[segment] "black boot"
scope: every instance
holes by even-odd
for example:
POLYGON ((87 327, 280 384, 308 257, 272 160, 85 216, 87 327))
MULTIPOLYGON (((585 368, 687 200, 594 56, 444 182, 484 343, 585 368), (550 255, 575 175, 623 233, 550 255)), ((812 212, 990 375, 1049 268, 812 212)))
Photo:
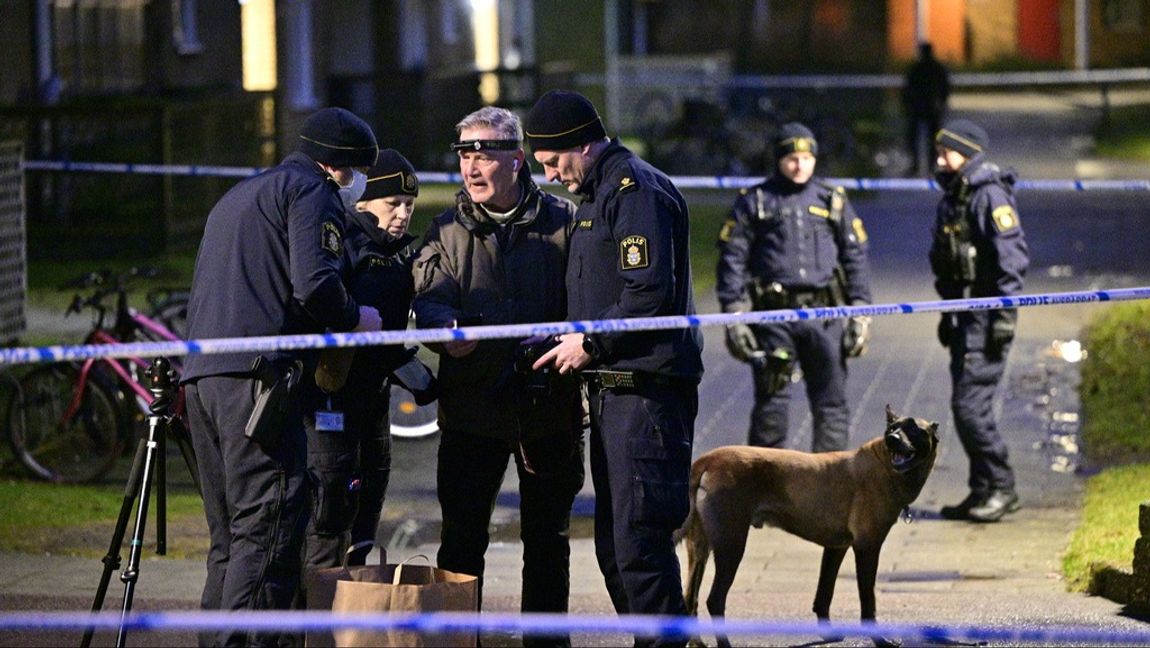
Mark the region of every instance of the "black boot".
POLYGON ((952 520, 964 520, 968 519, 970 510, 975 507, 979 506, 985 502, 987 498, 986 494, 971 492, 963 501, 956 505, 943 506, 940 510, 940 515, 943 519, 952 520))
POLYGON ((996 522, 1009 513, 1015 512, 1020 508, 1019 499, 1016 493, 1009 489, 995 489, 983 503, 970 509, 967 514, 970 520, 978 522, 996 522))

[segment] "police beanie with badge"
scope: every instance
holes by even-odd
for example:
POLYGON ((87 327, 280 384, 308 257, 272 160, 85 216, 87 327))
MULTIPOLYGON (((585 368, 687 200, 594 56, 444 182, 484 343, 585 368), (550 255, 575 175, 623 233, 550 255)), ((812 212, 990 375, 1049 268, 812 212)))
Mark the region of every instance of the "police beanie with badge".
POLYGON ((368 124, 346 109, 335 107, 328 107, 311 114, 304 122, 300 130, 299 151, 307 155, 317 162, 334 167, 370 167, 376 162, 378 147, 374 133, 368 124))
POLYGON ((791 122, 781 126, 775 139, 774 147, 775 159, 780 160, 793 153, 804 152, 817 156, 817 142, 812 131, 804 125, 797 122, 791 122))
POLYGON ((419 192, 419 186, 413 165, 401 154, 393 149, 380 150, 378 158, 375 164, 367 173, 367 180, 366 189, 360 200, 365 201, 392 196, 403 195, 415 197, 419 192))
POLYGON ((594 106, 588 99, 579 93, 561 90, 552 90, 543 95, 535 104, 526 117, 524 126, 527 140, 533 151, 547 150, 554 151, 572 148, 606 137, 606 132, 599 115, 594 106))
POLYGON ((958 119, 947 122, 938 132, 934 141, 938 145, 958 152, 968 159, 987 149, 989 145, 989 137, 984 129, 971 121, 963 119, 958 119))

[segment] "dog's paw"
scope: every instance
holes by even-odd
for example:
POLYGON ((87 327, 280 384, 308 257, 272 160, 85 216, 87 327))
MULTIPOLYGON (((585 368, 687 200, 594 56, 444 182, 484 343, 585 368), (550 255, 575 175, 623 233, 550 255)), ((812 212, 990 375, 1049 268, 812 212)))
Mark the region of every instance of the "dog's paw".
POLYGON ((902 645, 902 640, 895 638, 891 638, 879 636, 873 636, 872 640, 875 646, 879 648, 900 648, 902 645))

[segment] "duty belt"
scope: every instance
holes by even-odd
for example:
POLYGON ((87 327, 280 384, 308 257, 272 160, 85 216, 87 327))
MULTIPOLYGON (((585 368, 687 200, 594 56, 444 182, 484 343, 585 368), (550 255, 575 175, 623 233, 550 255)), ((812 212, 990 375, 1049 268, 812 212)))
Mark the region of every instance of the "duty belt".
POLYGON ((757 290, 754 295, 754 306, 760 310, 766 310, 820 307, 824 307, 834 305, 831 289, 827 287, 801 290, 784 288, 775 281, 768 285, 757 290))
POLYGON ((639 371, 590 370, 581 372, 581 376, 591 390, 596 391, 614 389, 641 389, 653 387, 686 386, 690 385, 691 381, 684 378, 639 371))

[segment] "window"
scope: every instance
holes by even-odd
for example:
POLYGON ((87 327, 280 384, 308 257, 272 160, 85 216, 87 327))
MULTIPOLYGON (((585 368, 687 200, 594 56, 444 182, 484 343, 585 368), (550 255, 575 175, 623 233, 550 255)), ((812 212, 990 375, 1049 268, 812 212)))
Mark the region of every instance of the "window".
POLYGON ((143 86, 145 75, 145 20, 144 11, 147 0, 57 0, 54 5, 53 18, 53 37, 58 74, 63 84, 63 92, 75 96, 132 92, 143 86))
POLYGON ((1144 28, 1143 0, 1103 0, 1101 9, 1102 13, 1103 24, 1108 31, 1119 33, 1141 33, 1144 28))

